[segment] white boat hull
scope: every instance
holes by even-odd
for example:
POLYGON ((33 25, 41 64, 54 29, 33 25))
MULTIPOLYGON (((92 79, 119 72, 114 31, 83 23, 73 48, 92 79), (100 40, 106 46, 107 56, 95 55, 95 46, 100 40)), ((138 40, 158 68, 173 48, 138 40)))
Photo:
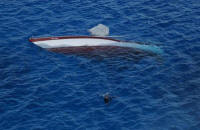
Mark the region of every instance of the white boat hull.
POLYGON ((68 48, 81 47, 81 48, 85 47, 89 48, 87 47, 114 47, 138 49, 138 50, 150 52, 159 54, 163 51, 159 48, 155 46, 149 45, 140 44, 133 42, 125 42, 118 40, 113 39, 104 37, 100 37, 84 36, 74 36, 70 37, 66 36, 67 37, 56 37, 38 38, 34 38, 28 39, 36 45, 47 49, 64 48, 68 48))

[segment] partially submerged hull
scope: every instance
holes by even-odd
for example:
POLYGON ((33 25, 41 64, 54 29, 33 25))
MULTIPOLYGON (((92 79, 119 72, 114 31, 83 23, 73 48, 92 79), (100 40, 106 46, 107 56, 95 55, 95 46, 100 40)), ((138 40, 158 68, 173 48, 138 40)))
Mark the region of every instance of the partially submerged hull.
POLYGON ((150 45, 146 45, 133 42, 125 42, 118 40, 110 38, 104 37, 84 36, 65 36, 61 37, 56 37, 36 38, 31 38, 28 40, 36 45, 46 49, 54 52, 67 53, 78 53, 96 51, 94 50, 103 51, 112 51, 114 50, 118 52, 118 51, 125 50, 129 51, 132 50, 143 51, 158 54, 162 53, 162 50, 159 48, 155 46, 150 45))
POLYGON ((62 37, 56 37, 38 38, 31 38, 28 40, 39 46, 43 48, 49 48, 72 47, 78 47, 99 46, 115 46, 115 43, 120 43, 120 41, 118 40, 113 39, 109 38, 100 37, 84 36, 66 36, 62 37))

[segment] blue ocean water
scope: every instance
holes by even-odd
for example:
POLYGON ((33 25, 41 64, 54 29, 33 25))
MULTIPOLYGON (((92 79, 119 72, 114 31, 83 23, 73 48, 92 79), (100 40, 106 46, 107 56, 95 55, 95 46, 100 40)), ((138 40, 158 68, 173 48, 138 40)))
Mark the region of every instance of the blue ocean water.
POLYGON ((58 0, 54 1, 40 0, 9 0, 0 0, 0 98, 0 130, 7 130, 82 130, 86 129, 97 130, 200 130, 200 36, 200 4, 198 0, 142 0, 138 1, 128 0, 103 0, 98 1, 86 0, 82 1, 78 0, 58 0), (67 55, 50 52, 40 48, 29 42, 28 38, 35 36, 89 35, 86 30, 100 23, 104 24, 110 27, 111 35, 120 35, 123 40, 137 41, 151 43, 157 45, 163 49, 165 53, 158 59, 152 56, 140 58, 135 57, 130 59, 123 56, 100 58, 85 57, 76 55, 67 55), (109 104, 105 104, 101 95, 108 92, 115 97, 109 104))

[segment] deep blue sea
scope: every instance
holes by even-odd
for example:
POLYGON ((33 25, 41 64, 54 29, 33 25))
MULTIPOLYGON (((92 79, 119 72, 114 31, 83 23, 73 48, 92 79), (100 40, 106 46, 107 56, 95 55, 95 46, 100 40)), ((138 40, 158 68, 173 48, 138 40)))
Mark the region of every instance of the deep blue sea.
POLYGON ((101 0, 97 1, 91 0, 0 0, 0 130, 200 130, 200 4, 199 0, 101 0), (118 39, 124 40, 133 41, 155 44, 164 50, 164 54, 158 57, 151 56, 141 57, 134 56, 133 58, 124 56, 96 57, 60 54, 47 51, 33 44, 28 41, 29 37, 75 35, 88 35, 90 34, 86 31, 100 23, 110 27, 110 35, 122 36, 118 39), (108 93, 114 97, 109 104, 105 104, 102 95, 108 93))

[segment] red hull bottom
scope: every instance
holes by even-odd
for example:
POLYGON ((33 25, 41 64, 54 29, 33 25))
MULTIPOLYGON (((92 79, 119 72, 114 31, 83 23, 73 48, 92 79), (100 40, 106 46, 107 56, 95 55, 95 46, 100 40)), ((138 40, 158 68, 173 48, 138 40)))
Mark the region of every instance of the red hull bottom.
POLYGON ((131 48, 120 47, 112 46, 93 46, 87 47, 83 46, 85 47, 71 47, 53 48, 49 48, 48 50, 52 52, 67 54, 79 55, 89 57, 97 57, 95 56, 102 57, 115 57, 132 58, 136 59, 148 56, 152 56, 154 54, 149 53, 139 50, 131 48))

